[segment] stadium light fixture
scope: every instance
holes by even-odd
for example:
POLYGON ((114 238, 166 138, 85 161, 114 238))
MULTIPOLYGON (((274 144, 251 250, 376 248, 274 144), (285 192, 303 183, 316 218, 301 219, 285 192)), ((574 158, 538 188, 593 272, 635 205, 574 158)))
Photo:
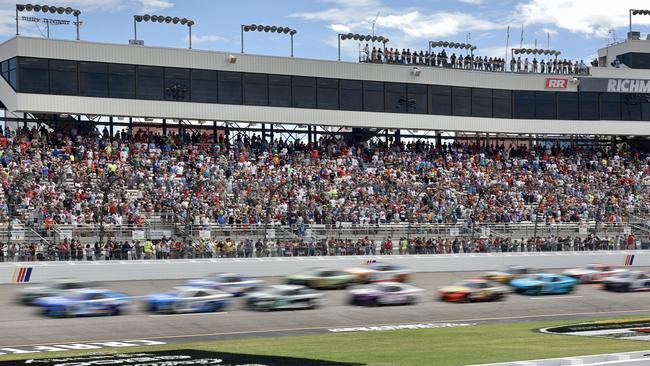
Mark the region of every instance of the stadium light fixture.
POLYGON ((557 60, 557 58, 561 53, 560 51, 556 50, 541 49, 519 48, 513 48, 511 49, 512 55, 513 60, 515 55, 523 54, 527 55, 531 54, 536 55, 547 55, 554 56, 557 60))
POLYGON ((291 39, 291 49, 290 56, 294 58, 294 35, 297 34, 297 30, 287 27, 277 26, 263 25, 251 24, 249 25, 241 25, 241 54, 245 53, 244 50, 244 33, 257 31, 258 32, 268 32, 280 34, 289 34, 291 39))
POLYGON ((160 23, 173 24, 179 24, 184 25, 188 27, 189 35, 189 49, 192 49, 192 28, 195 24, 193 20, 185 18, 157 15, 152 15, 147 14, 143 15, 134 15, 134 39, 136 44, 138 40, 137 37, 137 23, 144 22, 160 23))
POLYGON ((366 35, 350 33, 345 34, 338 34, 338 61, 341 61, 341 41, 349 40, 364 41, 368 42, 370 41, 375 42, 379 42, 383 44, 384 52, 385 53, 386 44, 390 41, 387 37, 374 35, 366 35))
POLYGON ((433 48, 437 48, 442 47, 446 48, 461 49, 469 50, 472 57, 473 57, 473 51, 477 49, 477 46, 467 43, 460 43, 445 41, 429 41, 429 52, 430 54, 433 48))
MULTIPOLYGON (((36 13, 40 12, 63 15, 64 14, 73 16, 77 19, 73 23, 76 27, 76 40, 80 40, 80 25, 83 23, 79 21, 79 16, 82 14, 80 10, 69 7, 59 7, 51 5, 16 4, 15 14, 16 34, 18 37, 19 33, 19 13, 22 12, 36 13)), ((49 37, 49 24, 55 24, 57 21, 51 19, 45 24, 48 24, 48 39, 49 37)), ((23 17, 23 20, 30 21, 36 21, 34 17, 23 17)), ((70 24, 63 21, 58 21, 60 23, 57 24, 70 24)))
MULTIPOLYGON (((629 9, 629 30, 630 34, 632 31, 632 16, 641 15, 650 15, 650 10, 636 9, 629 9)), ((629 39, 629 34, 628 37, 629 39)))

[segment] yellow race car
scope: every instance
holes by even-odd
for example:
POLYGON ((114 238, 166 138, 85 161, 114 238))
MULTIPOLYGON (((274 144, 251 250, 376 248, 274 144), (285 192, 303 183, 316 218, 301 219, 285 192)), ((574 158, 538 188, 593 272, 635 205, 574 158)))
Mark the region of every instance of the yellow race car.
POLYGON ((538 271, 522 266, 509 266, 501 271, 495 271, 487 272, 484 276, 485 279, 501 283, 506 284, 515 279, 521 278, 533 273, 535 273, 538 271))
POLYGON ((442 301, 455 302, 497 301, 500 300, 510 292, 509 288, 500 284, 483 279, 471 279, 461 281, 451 286, 444 287, 438 290, 438 296, 442 301))

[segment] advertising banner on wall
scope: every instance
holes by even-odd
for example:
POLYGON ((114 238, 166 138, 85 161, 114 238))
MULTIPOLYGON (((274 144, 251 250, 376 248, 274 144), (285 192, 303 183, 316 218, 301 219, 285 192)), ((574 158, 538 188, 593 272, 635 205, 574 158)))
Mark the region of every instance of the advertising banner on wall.
POLYGON ((580 78, 579 91, 584 92, 600 92, 623 93, 646 93, 650 94, 650 80, 638 79, 628 79, 606 78, 580 78))

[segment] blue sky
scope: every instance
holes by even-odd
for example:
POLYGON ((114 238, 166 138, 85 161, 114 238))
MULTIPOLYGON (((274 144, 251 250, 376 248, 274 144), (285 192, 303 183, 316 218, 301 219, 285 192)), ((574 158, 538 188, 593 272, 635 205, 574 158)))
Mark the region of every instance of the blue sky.
MULTIPOLYGON (((520 45, 522 23, 524 28, 523 46, 533 48, 536 40, 539 48, 546 48, 550 33, 550 48, 562 51, 562 58, 589 59, 612 38, 611 28, 619 40, 624 39, 628 25, 628 8, 650 9, 650 2, 646 0, 527 0, 523 1, 503 0, 401 0, 242 0, 238 1, 200 0, 61 0, 33 3, 76 7, 82 11, 81 38, 85 40, 115 43, 127 43, 133 36, 133 15, 144 13, 185 17, 194 20, 193 35, 194 48, 238 52, 240 48, 240 25, 253 23, 293 27, 299 32, 295 38, 295 56, 302 57, 334 60, 337 56, 337 32, 371 33, 372 21, 376 18, 375 34, 387 37, 391 40, 387 47, 394 47, 426 50, 428 40, 463 42, 467 40, 478 47, 475 54, 504 57, 506 52, 506 29, 510 26, 510 47, 520 45)), ((139 23, 137 36, 150 46, 187 47, 187 28, 182 25, 139 23)), ((290 49, 289 36, 255 32, 245 34, 245 51, 249 53, 288 56, 290 49)), ((15 1, 0 0, 0 35, 5 39, 15 35, 14 15, 15 1)), ((343 59, 356 60, 359 46, 356 41, 344 41, 343 46, 343 59)), ((51 27, 51 37, 73 39, 75 29, 71 26, 51 27)), ((635 29, 645 34, 650 33, 650 16, 635 16, 633 20, 635 29)), ((21 22, 21 34, 39 37, 44 30, 26 22, 21 22)), ((66 16, 39 13, 34 16, 62 19, 66 16)))

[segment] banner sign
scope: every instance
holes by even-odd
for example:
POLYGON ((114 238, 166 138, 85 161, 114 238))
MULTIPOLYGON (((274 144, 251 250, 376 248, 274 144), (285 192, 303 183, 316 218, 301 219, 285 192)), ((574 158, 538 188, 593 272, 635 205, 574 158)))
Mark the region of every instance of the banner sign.
POLYGON ((548 89, 566 89, 568 85, 568 79, 564 78, 548 78, 546 79, 545 88, 548 89))
POLYGON ((163 238, 171 238, 172 234, 172 230, 150 230, 150 239, 155 240, 159 240, 163 238))
POLYGON ((145 231, 143 230, 133 230, 132 233, 132 239, 135 240, 144 240, 145 238, 145 231))
POLYGON ((209 230, 200 230, 199 232, 199 236, 202 240, 203 239, 207 240, 211 238, 211 231, 209 230))
POLYGON ((580 78, 579 91, 584 92, 600 92, 623 93, 646 93, 650 94, 650 80, 638 79, 625 79, 603 78, 580 78))

